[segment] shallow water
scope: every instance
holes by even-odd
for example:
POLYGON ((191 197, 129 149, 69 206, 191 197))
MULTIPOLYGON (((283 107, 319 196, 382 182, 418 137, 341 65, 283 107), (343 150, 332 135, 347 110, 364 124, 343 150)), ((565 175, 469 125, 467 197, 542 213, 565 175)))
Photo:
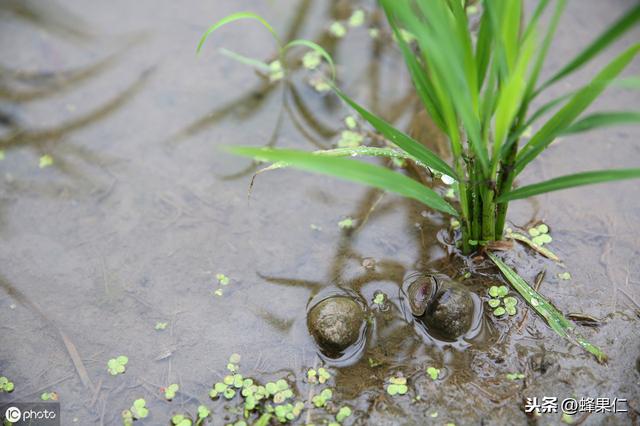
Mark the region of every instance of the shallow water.
MULTIPOLYGON (((199 58, 193 52, 203 30, 217 19, 237 10, 253 10, 265 16, 286 39, 305 37, 324 43, 335 57, 342 86, 357 99, 407 128, 415 111, 400 55, 389 45, 372 41, 364 28, 352 30, 343 41, 332 41, 323 31, 332 20, 348 17, 354 2, 258 1, 173 2, 169 1, 49 2, 6 0, 0 4, 0 146, 7 156, 0 164, 0 372, 17 384, 14 394, 0 394, 0 402, 34 400, 45 390, 59 393, 65 424, 120 424, 120 413, 137 397, 146 397, 152 416, 138 424, 164 424, 175 411, 194 411, 200 402, 212 407, 217 425, 234 418, 221 402, 211 402, 206 393, 225 374, 228 355, 239 352, 243 374, 265 381, 287 376, 302 396, 308 393, 304 372, 322 361, 307 331, 305 315, 309 300, 328 286, 339 285, 359 293, 369 304, 378 290, 388 295, 389 309, 375 311, 361 360, 347 367, 332 369, 337 401, 355 408, 349 424, 401 425, 444 424, 520 424, 528 422, 521 410, 523 398, 534 396, 628 398, 632 411, 640 409, 638 302, 640 193, 636 181, 559 192, 512 204, 510 220, 519 227, 536 218, 551 226, 552 246, 574 278, 568 282, 556 278, 565 269, 518 246, 510 258, 530 283, 541 270, 548 272, 540 290, 564 312, 583 312, 605 320, 600 328, 579 328, 587 338, 605 350, 611 359, 606 367, 553 333, 533 312, 506 322, 485 318, 489 324, 476 343, 465 347, 432 343, 406 322, 399 291, 406 272, 433 267, 456 278, 472 271, 465 284, 482 296, 499 275, 487 265, 450 260, 441 230, 448 219, 393 195, 295 171, 276 171, 258 176, 249 201, 246 192, 256 165, 218 150, 221 145, 268 145, 314 149, 334 144, 348 110, 333 97, 319 95, 305 83, 308 73, 297 71, 290 84, 269 85, 252 70, 218 53, 221 46, 255 57, 273 60, 274 44, 263 28, 248 22, 227 27, 210 40, 199 58), (410 396, 390 398, 383 389, 385 380, 399 371, 410 379, 410 396), (120 355, 129 356, 126 374, 113 378, 107 373, 107 360, 120 355), (181 385, 181 396, 169 404, 162 399, 159 388, 175 382, 181 385), (342 231, 337 223, 349 215, 360 223, 356 231, 342 231), (441 368, 441 378, 434 382, 424 373, 427 365, 441 368), (52 167, 38 168, 39 157, 48 153, 54 160, 52 167), (507 381, 505 373, 526 372, 526 381, 507 381), (216 284, 217 272, 232 278, 228 287, 216 284), (156 322, 168 322, 167 330, 155 331, 156 322), (375 269, 363 267, 364 259, 374 259, 375 269)), ((637 167, 640 151, 638 128, 624 127, 567 138, 552 147, 522 178, 522 184, 591 168, 637 167)), ((570 1, 548 65, 555 70, 634 1, 570 1)), ((640 36, 637 29, 569 82, 554 88, 556 95, 579 86, 616 53, 640 36)), ((638 109, 639 94, 612 88, 593 109, 638 109)), ((629 424, 636 419, 630 414, 589 415, 584 424, 629 424)), ((329 416, 315 409, 307 419, 319 422, 329 416)), ((545 416, 540 424, 558 424, 558 414, 545 416)), ((638 74, 640 63, 634 62, 627 74, 638 74)), ((360 3, 370 11, 373 2, 360 3)))

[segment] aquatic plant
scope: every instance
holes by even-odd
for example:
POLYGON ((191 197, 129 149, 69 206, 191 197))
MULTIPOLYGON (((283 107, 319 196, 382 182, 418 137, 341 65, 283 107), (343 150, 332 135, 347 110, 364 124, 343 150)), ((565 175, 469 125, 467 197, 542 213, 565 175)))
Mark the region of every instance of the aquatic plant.
POLYGON ((128 357, 122 355, 115 358, 113 358, 108 361, 107 366, 109 373, 114 376, 120 374, 124 373, 126 369, 126 365, 128 362, 128 357))
MULTIPOLYGON (((565 79, 597 56, 640 21, 640 6, 633 7, 565 65, 544 81, 540 81, 540 75, 567 0, 557 0, 547 31, 541 31, 540 18, 550 4, 550 0, 540 0, 529 20, 523 19, 523 0, 499 0, 484 2, 477 37, 471 32, 463 0, 380 0, 381 4, 412 78, 416 92, 433 121, 448 138, 453 158, 451 165, 420 143, 357 103, 331 82, 326 82, 343 101, 386 138, 385 146, 376 147, 356 146, 312 153, 288 149, 241 147, 229 148, 233 153, 275 163, 276 168, 288 166, 362 183, 417 200, 429 207, 455 217, 459 222, 459 243, 464 253, 503 238, 509 201, 576 186, 640 177, 639 168, 590 171, 563 176, 518 188, 513 187, 515 178, 559 137, 613 125, 640 122, 640 113, 624 111, 600 112, 583 116, 584 111, 611 85, 640 86, 637 79, 619 80, 619 75, 640 51, 640 43, 635 43, 614 58, 584 87, 555 98, 531 113, 532 102, 553 85, 565 79), (347 158, 353 156, 379 156, 413 161, 417 166, 427 169, 432 175, 453 182, 456 200, 455 207, 439 193, 402 173, 380 166, 347 158)), ((306 46, 316 52, 329 63, 333 74, 334 68, 330 57, 319 45, 299 39, 281 47, 277 34, 265 20, 255 14, 241 13, 225 18, 210 28, 201 39, 199 49, 211 33, 227 23, 240 19, 254 19, 266 26, 279 44, 279 64, 284 65, 284 53, 293 46, 306 46)), ((337 25, 330 31, 336 36, 343 33, 337 25)), ((354 146, 352 134, 347 140, 354 146)), ((544 243, 548 237, 537 239, 544 243)))
POLYGON ((12 393, 15 388, 15 387, 14 383, 10 381, 7 377, 3 376, 0 376, 0 393, 3 392, 12 393))

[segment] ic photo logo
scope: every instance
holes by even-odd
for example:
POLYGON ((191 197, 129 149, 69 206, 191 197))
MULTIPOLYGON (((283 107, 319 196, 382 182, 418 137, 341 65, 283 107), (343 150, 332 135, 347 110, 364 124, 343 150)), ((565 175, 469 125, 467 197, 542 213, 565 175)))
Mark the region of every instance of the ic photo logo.
POLYGON ((5 412, 5 419, 11 422, 16 422, 20 420, 21 420, 21 416, 22 414, 20 409, 16 407, 12 406, 8 408, 7 408, 5 412))

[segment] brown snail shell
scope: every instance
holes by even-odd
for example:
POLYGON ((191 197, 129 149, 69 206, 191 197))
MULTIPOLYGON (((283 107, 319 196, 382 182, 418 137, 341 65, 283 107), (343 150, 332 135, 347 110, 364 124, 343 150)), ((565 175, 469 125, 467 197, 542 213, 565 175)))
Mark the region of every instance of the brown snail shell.
POLYGON ((408 300, 411 312, 414 316, 419 317, 423 316, 428 308, 437 292, 438 286, 438 281, 433 275, 425 274, 420 274, 409 285, 407 291, 408 300))

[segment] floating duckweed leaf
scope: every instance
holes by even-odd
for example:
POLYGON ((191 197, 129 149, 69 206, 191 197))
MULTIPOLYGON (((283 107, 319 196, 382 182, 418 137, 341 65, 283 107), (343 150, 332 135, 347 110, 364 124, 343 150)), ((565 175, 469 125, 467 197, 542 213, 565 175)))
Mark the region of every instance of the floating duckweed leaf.
POLYGON ((543 223, 544 224, 540 224, 537 228, 540 234, 547 234, 549 231, 549 229, 547 225, 543 223))
POLYGON ((338 222, 338 226, 342 229, 350 229, 354 227, 355 221, 350 217, 348 217, 338 222))
POLYGON ((210 415, 211 412, 210 411, 207 407, 203 405, 199 405, 197 410, 198 414, 198 419, 201 420, 205 419, 206 418, 210 415))
POLYGON ((318 369, 318 379, 319 383, 323 384, 324 383, 331 378, 331 376, 329 372, 324 368, 322 368, 322 367, 318 369))
POLYGON ((352 410, 347 406, 343 406, 345 407, 341 407, 336 415, 336 420, 341 423, 342 422, 352 414, 352 410))
POLYGON ((392 396, 397 395, 403 395, 407 393, 408 389, 406 384, 407 382, 406 378, 402 377, 393 377, 389 379, 389 383, 386 389, 387 393, 392 396))
POLYGON ((127 409, 122 411, 121 415, 123 423, 123 426, 133 426, 133 424, 134 420, 133 415, 130 410, 127 409))
POLYGON ((489 300, 488 303, 491 308, 495 308, 499 306, 500 304, 500 300, 498 299, 493 298, 489 300))
POLYGON ((345 121, 345 124, 348 129, 353 130, 357 127, 357 123, 355 118, 352 116, 347 116, 344 121, 345 121))
POLYGON ((516 315, 517 311, 516 307, 514 306, 505 306, 505 310, 508 315, 512 316, 516 315))
POLYGON ((489 295, 494 298, 498 297, 499 295, 499 293, 498 286, 491 286, 489 290, 489 295))
POLYGON ((54 161, 52 157, 50 155, 46 154, 42 156, 41 156, 39 160, 39 168, 45 168, 50 166, 53 165, 54 161))
POLYGON ((323 76, 319 75, 317 75, 309 79, 309 83, 316 91, 320 93, 324 93, 330 91, 331 87, 323 76))
POLYGON ((550 235, 546 234, 541 234, 531 239, 534 242, 532 243, 542 246, 551 242, 552 242, 552 238, 550 235))
POLYGON ((505 297, 508 293, 508 287, 507 287, 503 285, 498 287, 498 296, 502 298, 503 297, 505 297))
POLYGON ((570 280, 571 278, 571 274, 569 272, 565 271, 566 272, 559 273, 558 276, 561 280, 570 280))
POLYGON ((373 299, 373 303, 379 306, 385 305, 384 304, 386 299, 386 295, 382 292, 376 292, 373 299))
POLYGON ((166 399, 170 401, 171 400, 175 397, 176 393, 179 389, 179 385, 174 383, 175 384, 171 384, 165 388, 164 394, 166 399))
POLYGON ((128 358, 125 356, 119 356, 109 360, 107 365, 109 373, 114 376, 125 372, 125 366, 128 362, 128 358))
POLYGON ((308 69, 313 70, 317 68, 321 63, 322 58, 320 53, 314 50, 312 50, 305 53, 302 59, 303 66, 308 69))
POLYGON ((537 228, 530 228, 528 231, 529 235, 532 237, 536 237, 540 235, 540 233, 537 228))
POLYGON ((166 322, 157 322, 155 326, 155 330, 165 330, 168 325, 168 323, 166 322))
POLYGON ((175 414, 171 419, 172 424, 175 426, 191 426, 193 422, 189 418, 182 414, 175 414))
POLYGON ((362 143, 364 139, 363 135, 357 132, 350 130, 345 130, 341 132, 341 136, 337 144, 338 147, 343 148, 354 148, 359 147, 362 143))
POLYGON ((334 22, 330 25, 329 29, 329 33, 333 36, 337 38, 341 38, 345 36, 347 31, 345 27, 342 23, 338 22, 334 22))
POLYGON ((236 392, 233 388, 229 387, 223 392, 224 399, 231 399, 235 396, 236 392))
POLYGON ((509 296, 504 298, 503 302, 505 306, 510 306, 514 307, 517 305, 518 301, 515 297, 511 296, 509 296))
POLYGON ((49 400, 53 401, 57 401, 58 399, 59 398, 57 393, 55 392, 45 392, 41 394, 41 400, 45 401, 49 401, 49 400))
POLYGON ((438 369, 434 367, 428 367, 426 371, 427 373, 431 378, 434 381, 438 379, 440 373, 440 369, 438 369))
POLYGON ((146 402, 144 399, 140 398, 134 401, 132 406, 130 410, 132 414, 135 419, 143 419, 147 417, 149 413, 149 411, 146 407, 146 402))
POLYGON ((268 395, 272 395, 276 393, 278 390, 278 389, 275 383, 271 382, 268 382, 265 386, 266 391, 268 395))
POLYGON ((505 308, 503 307, 497 307, 493 312, 494 315, 498 317, 503 316, 506 312, 505 308))
POLYGON ((279 60, 275 60, 270 63, 269 64, 269 79, 272 83, 282 79, 284 76, 284 70, 280 61, 279 60))
POLYGON ((219 288, 214 291, 214 294, 217 296, 222 296, 223 294, 223 290, 219 288))
POLYGON ((312 397, 312 403, 313 403, 315 407, 319 408, 324 406, 328 400, 332 398, 333 394, 331 390, 331 389, 326 388, 328 389, 325 389, 319 394, 312 397))
POLYGON ((314 384, 318 382, 317 373, 318 372, 314 369, 309 369, 307 372, 307 378, 309 383, 314 383, 314 384))
POLYGON ((8 378, 4 376, 0 376, 0 392, 5 392, 9 393, 13 391, 15 387, 13 382, 11 382, 8 378))
POLYGON ((217 273, 216 275, 216 279, 220 285, 228 285, 230 282, 230 278, 224 274, 222 273, 217 273))
POLYGON ((515 372, 517 373, 510 373, 506 374, 507 379, 510 380, 514 381, 517 380, 521 380, 525 378, 525 375, 522 373, 515 372))
POLYGON ((359 9, 356 9, 352 14, 349 19, 348 24, 351 27, 358 27, 363 25, 365 20, 365 14, 363 10, 359 9))

